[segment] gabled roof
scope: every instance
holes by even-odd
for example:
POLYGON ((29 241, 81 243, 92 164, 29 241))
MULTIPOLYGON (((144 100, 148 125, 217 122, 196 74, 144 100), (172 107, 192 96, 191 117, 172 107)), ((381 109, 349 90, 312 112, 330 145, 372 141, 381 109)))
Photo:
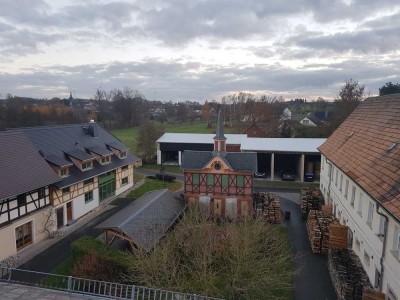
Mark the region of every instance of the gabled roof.
MULTIPOLYGON (((157 141, 157 143, 184 143, 205 144, 209 144, 213 145, 214 143, 213 137, 214 139, 215 134, 204 134, 182 133, 166 133, 160 137, 157 141)), ((227 134, 223 135, 227 138, 227 145, 240 145, 242 141, 248 135, 244 134, 227 134)))
POLYGON ((90 147, 86 147, 86 149, 98 155, 109 155, 114 153, 106 147, 96 146, 92 146, 90 147))
POLYGON ((185 202, 176 194, 166 189, 162 190, 154 191, 145 194, 120 211, 115 214, 94 228, 101 229, 115 229, 121 231, 132 239, 138 248, 142 249, 147 252, 151 251, 156 244, 166 233, 183 212, 185 208, 185 202))
POLYGON ((257 154, 252 152, 221 152, 201 151, 194 151, 186 150, 183 154, 182 160, 181 169, 186 170, 202 170, 214 157, 219 156, 223 158, 232 169, 233 171, 242 172, 256 172, 257 168, 257 154))
POLYGON ((327 140, 323 138, 247 138, 243 140, 241 147, 241 151, 253 151, 276 152, 305 153, 319 153, 318 148, 320 146, 327 140))
POLYGON ((319 149, 328 159, 345 173, 368 193, 372 197, 378 201, 399 220, 400 218, 400 94, 394 94, 380 97, 371 97, 362 102, 328 139, 319 149))
POLYGON ((30 142, 23 133, 15 132, 0 133, 0 200, 5 199, 46 186, 61 180, 39 153, 37 149, 30 142))
MULTIPOLYGON (((117 149, 127 149, 120 140, 115 137, 96 123, 90 123, 88 124, 78 124, 50 126, 40 126, 38 127, 7 129, 11 132, 22 132, 36 148, 36 149, 42 153, 44 158, 50 162, 57 164, 69 159, 69 156, 82 160, 94 159, 95 157, 87 152, 86 148, 102 149, 105 151, 110 152, 107 145, 112 145, 117 149), (88 129, 95 127, 95 137, 93 131, 88 129)), ((111 162, 105 165, 101 165, 94 160, 92 169, 82 172, 74 165, 70 167, 70 175, 55 184, 59 189, 81 181, 107 172, 140 160, 140 159, 128 152, 127 158, 121 159, 113 154, 111 157, 111 162)))

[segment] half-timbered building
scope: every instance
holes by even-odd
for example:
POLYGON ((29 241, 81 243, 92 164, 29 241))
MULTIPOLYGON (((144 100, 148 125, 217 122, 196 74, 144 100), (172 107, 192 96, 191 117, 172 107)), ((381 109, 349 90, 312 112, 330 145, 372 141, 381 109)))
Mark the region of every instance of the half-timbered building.
POLYGON ((127 147, 118 139, 94 122, 86 124, 63 125, 26 128, 19 128, 11 131, 21 132, 27 137, 48 164, 62 179, 52 185, 49 192, 51 204, 54 208, 53 221, 55 230, 62 227, 89 212, 111 198, 122 193, 133 186, 133 173, 134 167, 141 164, 141 160, 129 152, 127 147))
POLYGON ((256 153, 246 152, 226 152, 227 139, 224 135, 220 112, 218 118, 217 133, 214 138, 214 151, 184 151, 181 167, 184 173, 184 190, 185 198, 188 203, 199 203, 206 207, 208 211, 211 215, 224 217, 233 219, 239 217, 246 217, 252 214, 253 208, 253 175, 257 168, 257 157, 256 153))
POLYGON ((23 133, 17 132, 0 133, 0 261, 15 254, 22 249, 47 237, 49 230, 47 226, 51 217, 50 194, 50 185, 61 179, 50 167, 23 133))

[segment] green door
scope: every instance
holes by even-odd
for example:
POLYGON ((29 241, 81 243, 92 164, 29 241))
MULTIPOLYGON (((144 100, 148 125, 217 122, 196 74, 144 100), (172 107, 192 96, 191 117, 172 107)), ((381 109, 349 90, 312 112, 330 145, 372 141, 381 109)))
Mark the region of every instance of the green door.
POLYGON ((115 195, 116 184, 115 181, 115 171, 111 171, 107 173, 99 176, 99 200, 101 204, 106 198, 115 195))

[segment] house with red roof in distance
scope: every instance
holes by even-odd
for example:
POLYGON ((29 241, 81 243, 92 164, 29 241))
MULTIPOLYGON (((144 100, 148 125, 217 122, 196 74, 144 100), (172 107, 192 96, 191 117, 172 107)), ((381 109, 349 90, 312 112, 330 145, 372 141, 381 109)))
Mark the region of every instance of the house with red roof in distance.
POLYGON ((324 195, 326 204, 332 204, 333 214, 339 219, 341 224, 348 226, 348 234, 349 246, 359 257, 372 285, 377 289, 385 293, 387 299, 400 299, 400 116, 400 93, 386 96, 368 98, 360 104, 319 149, 321 153, 321 170, 320 187, 324 195))

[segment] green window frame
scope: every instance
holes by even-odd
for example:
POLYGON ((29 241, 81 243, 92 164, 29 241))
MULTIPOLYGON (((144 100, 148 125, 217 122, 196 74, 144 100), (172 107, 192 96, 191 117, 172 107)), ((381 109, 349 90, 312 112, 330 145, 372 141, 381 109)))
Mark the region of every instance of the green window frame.
POLYGON ((239 174, 236 178, 236 181, 237 187, 243 187, 244 185, 244 176, 240 175, 239 174))
POLYGON ((226 187, 225 188, 229 186, 229 175, 221 175, 221 181, 222 187, 226 187))
POLYGON ((192 174, 192 184, 195 185, 199 185, 200 183, 200 174, 192 174))
POLYGON ((129 180, 128 177, 123 177, 125 178, 122 178, 121 182, 123 186, 127 184, 128 184, 129 180))
POLYGON ((84 170, 91 169, 92 167, 92 161, 85 161, 83 162, 82 163, 82 170, 84 170))
POLYGON ((70 187, 65 187, 67 188, 63 188, 62 191, 62 192, 64 195, 70 193, 70 187))
POLYGON ((214 184, 214 174, 207 174, 207 186, 213 186, 214 184))

